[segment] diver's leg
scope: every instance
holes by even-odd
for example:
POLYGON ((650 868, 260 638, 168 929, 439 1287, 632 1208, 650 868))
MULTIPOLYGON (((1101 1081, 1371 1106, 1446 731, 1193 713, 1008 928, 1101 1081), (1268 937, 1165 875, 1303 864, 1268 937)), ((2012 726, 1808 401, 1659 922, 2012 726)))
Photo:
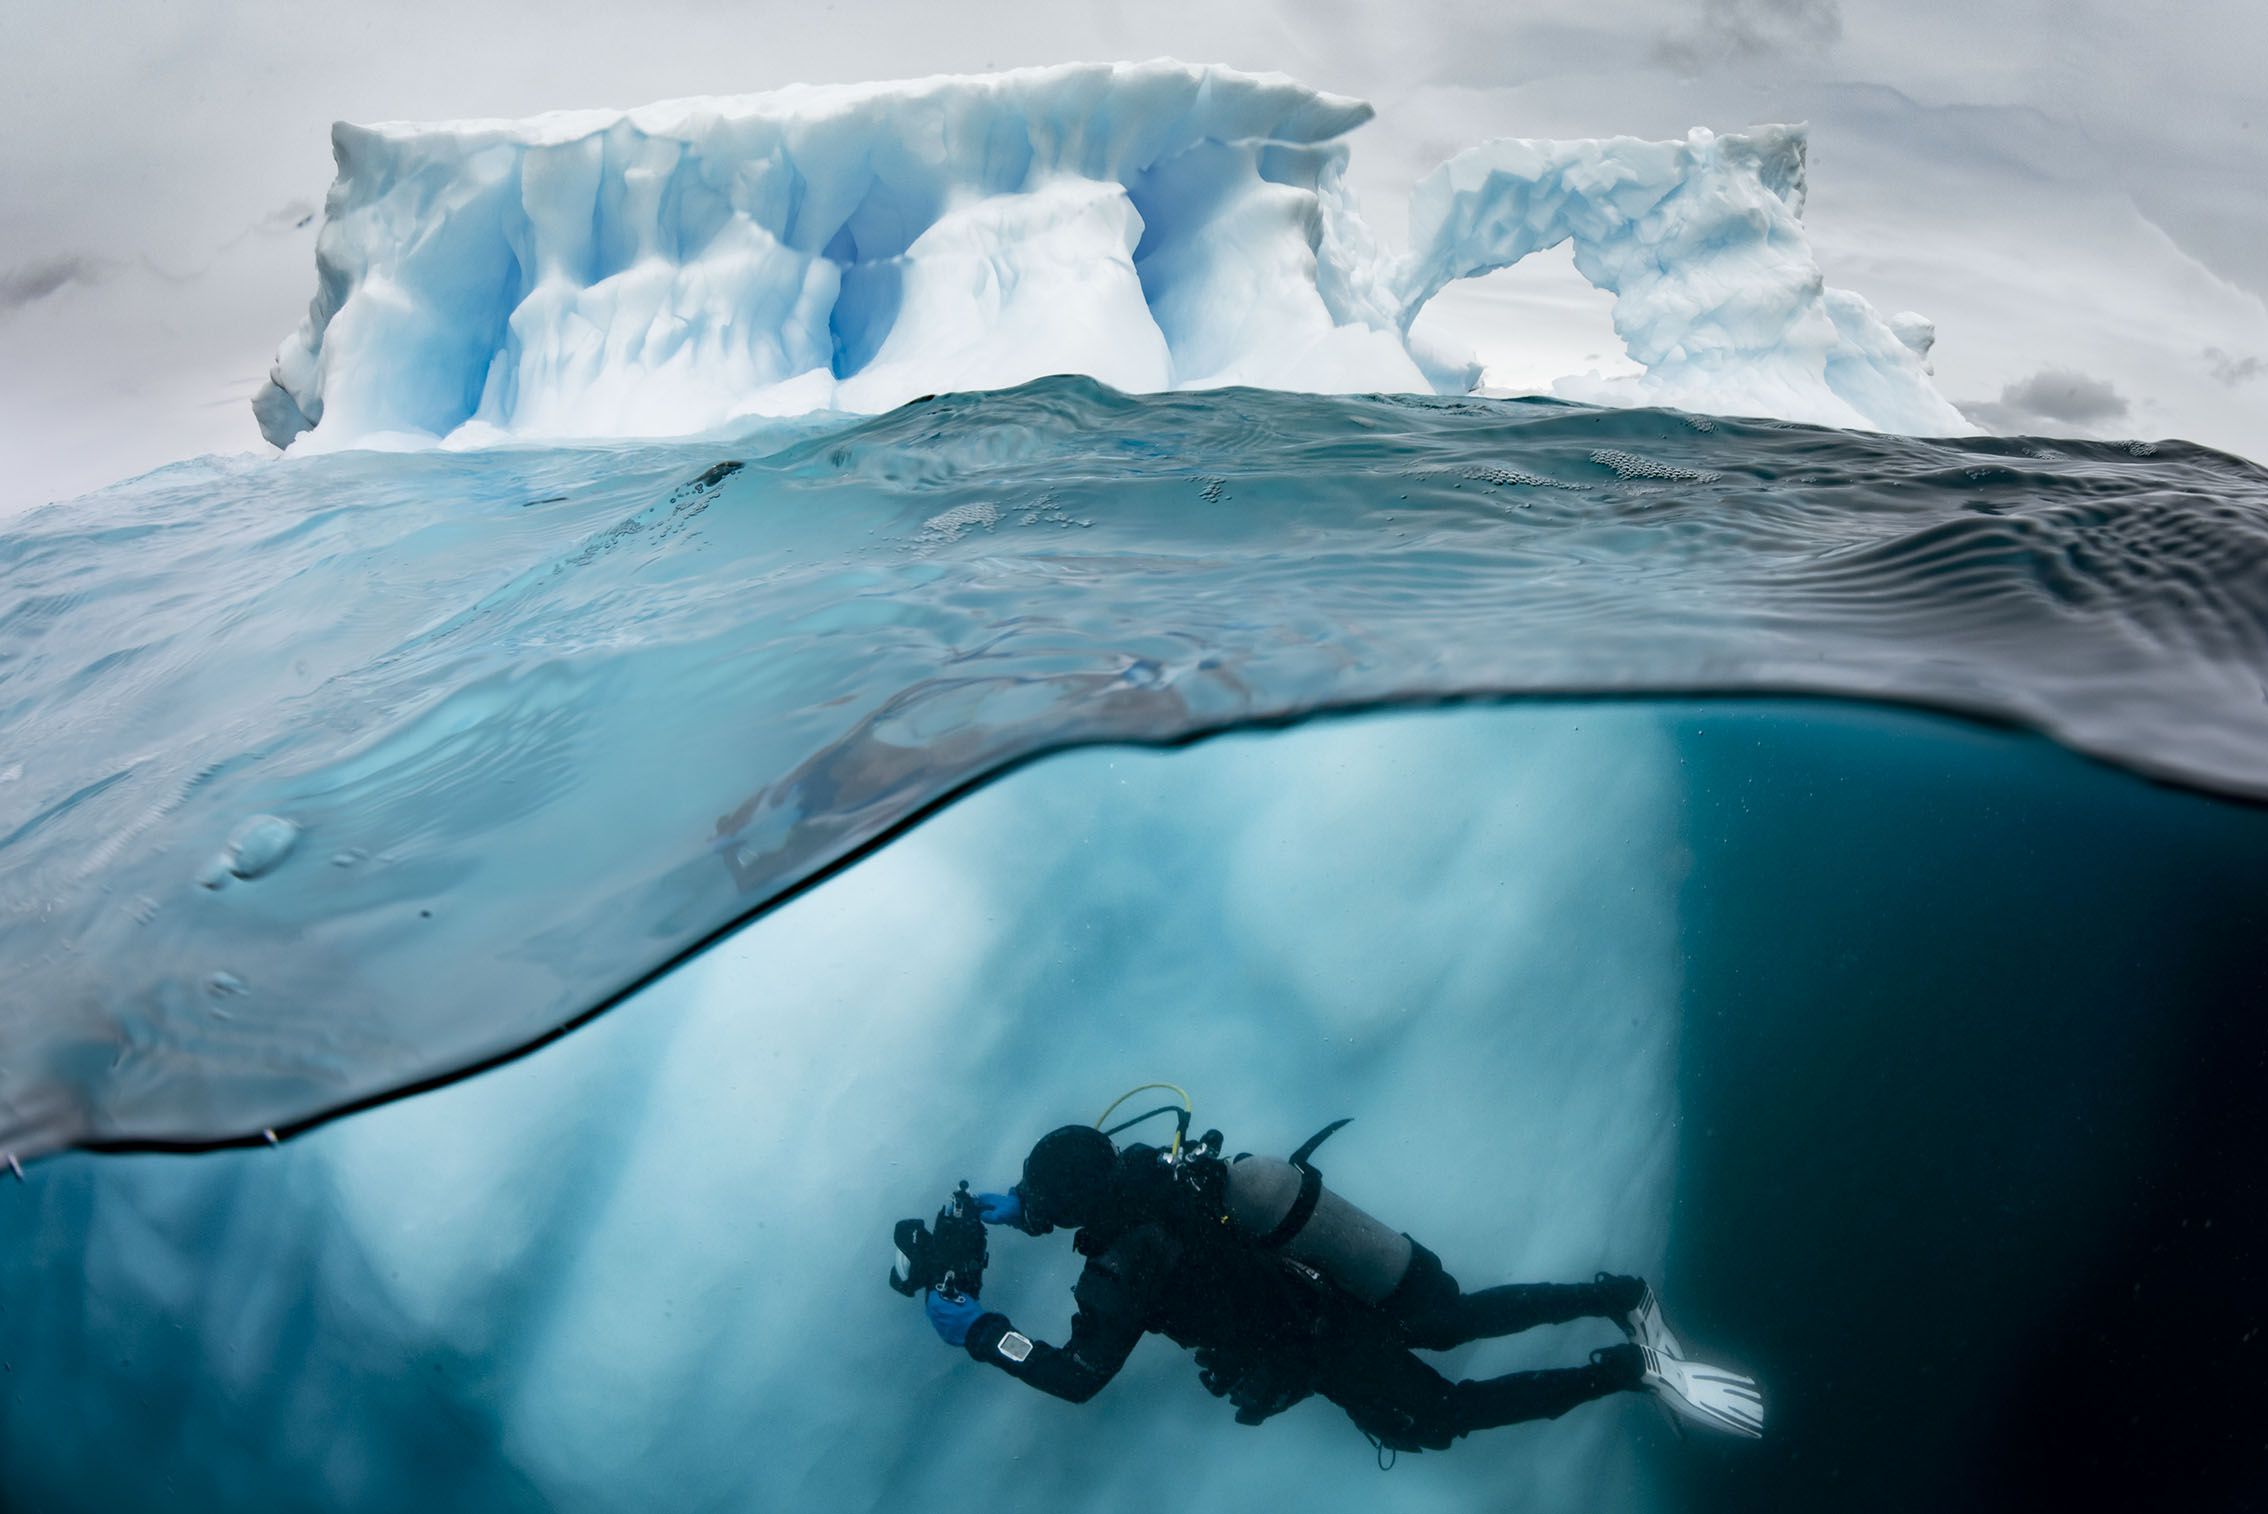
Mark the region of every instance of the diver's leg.
POLYGON ((1317 1391, 1341 1407, 1364 1434, 1392 1451, 1445 1449, 1462 1431, 1458 1411, 1458 1386, 1395 1342, 1384 1337, 1349 1347, 1345 1345, 1325 1356, 1317 1375, 1317 1391))
POLYGON ((1446 1349, 1475 1340, 1512 1334, 1538 1326, 1591 1317, 1619 1318, 1636 1306, 1645 1292, 1642 1280, 1603 1274, 1590 1284, 1509 1284, 1464 1294, 1433 1253, 1414 1242, 1409 1273, 1381 1307, 1400 1324, 1409 1343, 1427 1349, 1446 1349))
POLYGON ((1488 1380, 1459 1382, 1451 1392, 1458 1434, 1531 1420, 1556 1418, 1578 1405, 1620 1391, 1637 1389, 1642 1385, 1643 1357, 1639 1348, 1629 1344, 1596 1350, 1588 1366, 1514 1373, 1488 1380))
POLYGON ((1452 1382, 1406 1350, 1366 1348, 1327 1362, 1317 1385, 1324 1396, 1339 1404, 1363 1432, 1393 1450, 1443 1449, 1466 1433, 1525 1421, 1556 1418, 1581 1403, 1642 1385, 1643 1359, 1638 1347, 1626 1345, 1598 1350, 1588 1366, 1515 1373, 1488 1380, 1452 1382))

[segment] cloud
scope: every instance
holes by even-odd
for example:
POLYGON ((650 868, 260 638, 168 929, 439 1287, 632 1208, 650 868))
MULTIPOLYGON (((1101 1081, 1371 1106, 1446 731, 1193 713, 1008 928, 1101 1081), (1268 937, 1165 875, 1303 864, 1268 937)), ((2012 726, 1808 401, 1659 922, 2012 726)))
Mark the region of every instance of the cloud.
POLYGON ((73 284, 93 284, 106 276, 109 270, 102 261, 75 254, 66 254, 21 264, 0 272, 0 315, 8 314, 73 284))
POLYGON ((1972 420, 1997 432, 2018 432, 2057 427, 2088 429, 2127 416, 2131 405, 2109 382, 2070 370, 2045 369, 2004 387, 1998 400, 1969 402, 1958 407, 1972 420))
POLYGON ((2224 385, 2232 387, 2248 382, 2268 371, 2268 364, 2258 354, 2239 358, 2218 347, 2208 346, 2203 353, 2210 366, 2213 377, 2224 385))
POLYGON ((1654 60, 1681 73, 1695 74, 1709 65, 1790 54, 1821 55, 1841 40, 1844 29, 1839 0, 1703 0, 1701 16, 1654 43, 1654 60))

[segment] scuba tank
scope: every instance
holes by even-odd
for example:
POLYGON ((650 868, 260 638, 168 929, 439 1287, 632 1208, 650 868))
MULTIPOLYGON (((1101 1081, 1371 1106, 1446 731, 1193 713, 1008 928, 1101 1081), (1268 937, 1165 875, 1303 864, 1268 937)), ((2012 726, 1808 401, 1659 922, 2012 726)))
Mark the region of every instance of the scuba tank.
POLYGON ((1367 1304, 1378 1305, 1395 1292, 1409 1272, 1416 1247, 1411 1240, 1324 1187, 1320 1173, 1309 1160, 1317 1146, 1349 1121, 1341 1118, 1311 1137, 1288 1160, 1244 1155, 1228 1167, 1224 1205, 1230 1222, 1263 1249, 1276 1251, 1324 1275, 1345 1292, 1367 1304))
POLYGON ((1094 1122, 1099 1129, 1129 1097, 1151 1088, 1167 1088, 1180 1097, 1180 1107, 1165 1105, 1103 1130, 1108 1137, 1162 1113, 1175 1115, 1177 1129, 1170 1148, 1159 1157, 1165 1168, 1194 1193, 1201 1208, 1221 1217, 1257 1248, 1281 1255, 1363 1303, 1379 1306, 1405 1281, 1418 1250, 1408 1236, 1394 1230, 1324 1187, 1320 1173, 1309 1160, 1317 1147, 1350 1121, 1344 1118, 1325 1126, 1285 1159, 1240 1155, 1231 1164, 1221 1161, 1222 1139, 1218 1131, 1207 1131, 1198 1141, 1183 1144, 1194 1111, 1185 1091, 1172 1084, 1144 1084, 1121 1096, 1094 1122))

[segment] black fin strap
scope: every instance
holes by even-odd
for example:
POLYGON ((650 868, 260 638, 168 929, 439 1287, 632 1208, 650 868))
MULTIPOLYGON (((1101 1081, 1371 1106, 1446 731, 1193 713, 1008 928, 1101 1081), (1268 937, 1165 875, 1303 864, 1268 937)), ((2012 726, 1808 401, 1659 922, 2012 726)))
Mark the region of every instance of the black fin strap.
POLYGON ((1314 1151, 1333 1134, 1350 1122, 1352 1117, 1346 1117, 1332 1122, 1314 1134, 1293 1153, 1288 1160, 1293 1166, 1305 1168, 1314 1151))

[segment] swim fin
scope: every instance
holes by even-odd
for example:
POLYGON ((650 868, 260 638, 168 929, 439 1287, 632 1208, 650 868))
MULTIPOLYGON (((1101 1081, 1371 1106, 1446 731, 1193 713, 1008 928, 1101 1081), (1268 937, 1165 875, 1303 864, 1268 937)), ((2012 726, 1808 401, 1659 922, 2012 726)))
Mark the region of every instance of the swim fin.
POLYGON ((1617 1319, 1628 1338, 1637 1344, 1661 1354, 1682 1359, 1685 1353, 1681 1345, 1664 1321, 1658 1302, 1650 1285, 1641 1283, 1642 1292, 1638 1302, 1617 1319))
POLYGON ((1641 1345, 1644 1366, 1641 1381, 1673 1414, 1688 1421, 1749 1438, 1760 1438, 1763 1431, 1763 1401, 1756 1380, 1723 1368, 1687 1361, 1641 1345))

